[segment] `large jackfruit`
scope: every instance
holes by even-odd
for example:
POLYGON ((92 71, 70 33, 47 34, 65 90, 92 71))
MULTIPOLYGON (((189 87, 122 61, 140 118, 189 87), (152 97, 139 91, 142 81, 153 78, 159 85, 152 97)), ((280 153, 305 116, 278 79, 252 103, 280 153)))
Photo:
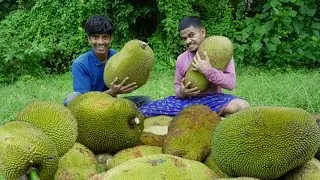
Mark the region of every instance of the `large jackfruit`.
POLYGON ((56 147, 53 141, 40 129, 34 125, 28 122, 22 121, 9 121, 0 127, 0 171, 3 175, 5 180, 14 180, 25 177, 29 170, 35 169, 38 173, 40 179, 52 179, 58 167, 58 152, 56 147))
MULTIPOLYGON (((200 45, 197 52, 198 52, 202 60, 203 58, 204 60, 204 56, 203 52, 206 51, 210 61, 211 66, 224 72, 230 62, 231 58, 232 60, 234 50, 233 45, 230 39, 224 36, 210 36, 205 39, 200 45)), ((191 63, 186 73, 185 80, 185 82, 191 82, 191 87, 197 87, 201 91, 205 91, 208 87, 210 83, 204 75, 198 71, 192 70, 192 65, 191 63)))
POLYGON ((18 116, 17 119, 25 121, 30 122, 38 127, 49 136, 49 138, 53 140, 57 147, 59 155, 60 156, 64 155, 68 150, 72 148, 77 138, 77 124, 76 120, 72 114, 70 110, 61 104, 59 104, 52 102, 44 101, 40 101, 28 105, 18 116))
POLYGON ((87 147, 95 153, 103 153, 107 152, 111 153, 115 153, 120 150, 135 146, 137 143, 143 130, 143 123, 144 117, 141 113, 136 105, 132 101, 121 98, 115 98, 103 92, 89 92, 76 97, 68 106, 78 121, 78 137, 77 141, 87 147))
POLYGON ((154 60, 154 55, 153 50, 149 47, 147 43, 136 39, 135 39, 126 43, 122 49, 108 60, 105 67, 104 74, 104 80, 106 85, 110 88, 113 81, 117 76, 120 82, 127 77, 129 77, 126 83, 127 84, 131 83, 136 82, 137 87, 140 87, 145 84, 148 80, 151 72, 153 68, 154 60))
POLYGON ((183 159, 179 157, 167 154, 159 154, 157 155, 152 155, 130 160, 119 165, 111 169, 104 173, 97 175, 93 176, 90 180, 105 180, 109 179, 116 180, 157 180, 161 179, 170 180, 184 180, 188 179, 201 180, 211 180, 217 178, 216 174, 203 164, 200 162, 191 160, 183 159))
POLYGON ((74 146, 65 154, 60 158, 59 162, 58 169, 55 175, 55 180, 86 180, 93 176, 93 175, 98 174, 97 167, 97 161, 93 152, 86 147, 81 144, 76 142, 74 146))
POLYGON ((242 176, 256 177, 262 179, 274 179, 279 177, 292 169, 302 165, 312 159, 316 153, 320 143, 320 131, 315 121, 309 113, 304 110, 296 108, 280 107, 274 107, 263 106, 259 107, 254 107, 246 109, 232 115, 225 119, 218 125, 213 134, 212 156, 213 160, 223 172, 233 177, 242 176))
POLYGON ((165 139, 163 149, 163 153, 169 154, 181 157, 187 159, 201 161, 208 156, 211 150, 211 146, 212 134, 218 123, 222 120, 217 113, 213 111, 208 107, 203 105, 194 105, 184 109, 181 113, 174 117, 172 121, 170 122, 167 135, 165 139))
POLYGON ((320 162, 318 159, 314 158, 312 159, 303 165, 288 172, 283 176, 280 178, 278 179, 285 180, 319 180, 320 178, 320 162))

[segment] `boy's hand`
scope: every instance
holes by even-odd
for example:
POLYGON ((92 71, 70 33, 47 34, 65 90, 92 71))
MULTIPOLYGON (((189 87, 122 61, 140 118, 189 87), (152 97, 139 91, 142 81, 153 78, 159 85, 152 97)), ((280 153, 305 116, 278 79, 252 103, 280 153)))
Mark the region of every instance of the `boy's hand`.
POLYGON ((192 66, 193 66, 192 70, 196 70, 202 73, 203 75, 205 71, 205 70, 207 67, 211 67, 211 65, 209 59, 209 58, 206 51, 203 52, 205 59, 201 59, 199 53, 200 52, 197 52, 192 62, 192 66))
POLYGON ((199 94, 200 92, 200 90, 198 90, 198 87, 190 88, 191 82, 189 82, 185 84, 185 80, 184 77, 181 81, 180 86, 180 93, 182 97, 186 97, 195 96, 199 94))
POLYGON ((118 80, 118 78, 116 77, 111 84, 111 85, 110 89, 105 92, 112 96, 117 96, 119 94, 124 94, 129 93, 133 91, 137 88, 136 82, 130 83, 132 84, 124 85, 129 78, 127 77, 119 84, 117 84, 118 80))

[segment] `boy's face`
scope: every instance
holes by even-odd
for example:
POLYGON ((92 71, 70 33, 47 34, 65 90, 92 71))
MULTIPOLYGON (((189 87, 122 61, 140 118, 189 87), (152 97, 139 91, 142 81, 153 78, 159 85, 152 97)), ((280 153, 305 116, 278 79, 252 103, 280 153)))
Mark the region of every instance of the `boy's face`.
POLYGON ((187 50, 193 53, 195 53, 197 50, 199 46, 205 38, 205 29, 203 28, 196 28, 192 26, 189 27, 180 31, 180 36, 181 38, 184 42, 186 46, 187 50))
POLYGON ((109 49, 110 45, 112 41, 112 35, 106 34, 94 34, 90 36, 88 36, 88 40, 91 45, 93 49, 93 50, 97 56, 101 56, 106 55, 109 49))

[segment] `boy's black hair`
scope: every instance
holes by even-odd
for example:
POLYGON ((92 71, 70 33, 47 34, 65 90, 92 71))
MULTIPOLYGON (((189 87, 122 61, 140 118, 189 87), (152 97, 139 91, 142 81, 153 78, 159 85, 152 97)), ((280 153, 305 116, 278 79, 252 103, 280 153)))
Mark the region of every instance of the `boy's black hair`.
POLYGON ((180 31, 190 27, 193 26, 195 28, 201 28, 202 26, 201 22, 199 18, 195 16, 187 16, 183 18, 180 22, 178 28, 179 33, 180 31))
POLYGON ((88 36, 90 36, 94 34, 105 34, 112 35, 114 30, 113 25, 109 18, 105 16, 101 15, 95 15, 86 21, 85 26, 85 32, 86 32, 88 36))

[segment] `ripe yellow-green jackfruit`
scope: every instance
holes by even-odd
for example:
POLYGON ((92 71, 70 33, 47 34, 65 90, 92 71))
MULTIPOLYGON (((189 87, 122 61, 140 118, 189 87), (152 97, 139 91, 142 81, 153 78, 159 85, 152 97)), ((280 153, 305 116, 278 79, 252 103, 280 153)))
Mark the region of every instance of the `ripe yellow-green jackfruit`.
POLYGON ((213 134, 212 157, 214 162, 227 174, 232 177, 245 176, 254 177, 262 179, 276 179, 292 169, 302 165, 312 159, 316 153, 320 143, 320 131, 315 121, 309 113, 304 110, 297 108, 263 106, 249 108, 236 113, 226 118, 218 125, 213 134))
POLYGON ((18 116, 17 119, 29 122, 36 125, 38 127, 56 144, 58 150, 59 156, 61 156, 66 153, 70 149, 71 149, 75 142, 77 138, 77 124, 76 120, 69 109, 62 105, 57 103, 45 101, 40 101, 28 105, 18 116))
POLYGON ((109 162, 107 168, 110 169, 115 167, 116 166, 129 160, 144 157, 149 155, 158 154, 162 154, 162 147, 153 146, 141 145, 140 146, 132 147, 133 148, 124 149, 116 153, 113 157, 109 162))
POLYGON ((203 105, 192 105, 194 106, 187 107, 176 116, 173 119, 169 124, 168 133, 165 139, 163 149, 163 153, 169 154, 181 157, 187 159, 201 161, 208 156, 211 150, 211 146, 212 134, 221 119, 217 113, 213 111, 208 107, 203 105))
POLYGON ((141 113, 136 105, 132 101, 121 98, 115 98, 103 92, 89 92, 76 97, 68 106, 78 121, 78 137, 77 141, 92 150, 95 154, 108 152, 111 153, 115 153, 120 150, 135 146, 137 143, 143 130, 143 123, 144 117, 141 113))
MULTIPOLYGON (((205 50, 207 53, 211 66, 224 72, 230 62, 231 58, 232 60, 234 50, 233 45, 230 39, 224 36, 220 36, 214 35, 216 36, 211 36, 206 38, 200 45, 197 52, 198 52, 201 58, 201 59, 205 59, 204 52, 205 50)), ((210 83, 209 82, 205 76, 201 72, 192 70, 192 65, 191 63, 186 73, 185 80, 186 83, 190 81, 191 83, 191 87, 197 87, 201 91, 205 91, 208 87, 210 83)))
POLYGON ((159 154, 155 155, 152 155, 127 161, 111 169, 104 173, 97 175, 93 176, 90 180, 103 180, 107 179, 118 180, 156 180, 160 179, 171 180, 184 180, 188 179, 203 180, 211 180, 217 178, 216 174, 207 167, 201 162, 191 160, 183 159, 179 157, 167 154, 159 154))
POLYGON ((76 142, 74 146, 65 154, 60 158, 59 162, 58 169, 55 175, 55 180, 86 180, 93 176, 93 175, 98 174, 97 167, 97 161, 93 152, 86 147, 81 144, 76 142))
POLYGON ((29 170, 34 169, 38 172, 39 179, 52 179, 58 167, 58 152, 56 147, 54 143, 42 130, 38 128, 34 125, 28 122, 22 121, 9 121, 0 127, 0 171, 3 175, 5 180, 15 180, 26 176, 29 170))
POLYGON ((153 68, 154 60, 154 55, 153 51, 148 44, 140 40, 134 39, 127 42, 119 52, 114 55, 107 61, 104 72, 104 80, 106 85, 110 88, 112 83, 116 77, 119 79, 119 82, 123 81, 126 77, 130 77, 125 84, 129 84, 135 82, 138 88, 145 84, 148 80, 151 72, 153 68))

